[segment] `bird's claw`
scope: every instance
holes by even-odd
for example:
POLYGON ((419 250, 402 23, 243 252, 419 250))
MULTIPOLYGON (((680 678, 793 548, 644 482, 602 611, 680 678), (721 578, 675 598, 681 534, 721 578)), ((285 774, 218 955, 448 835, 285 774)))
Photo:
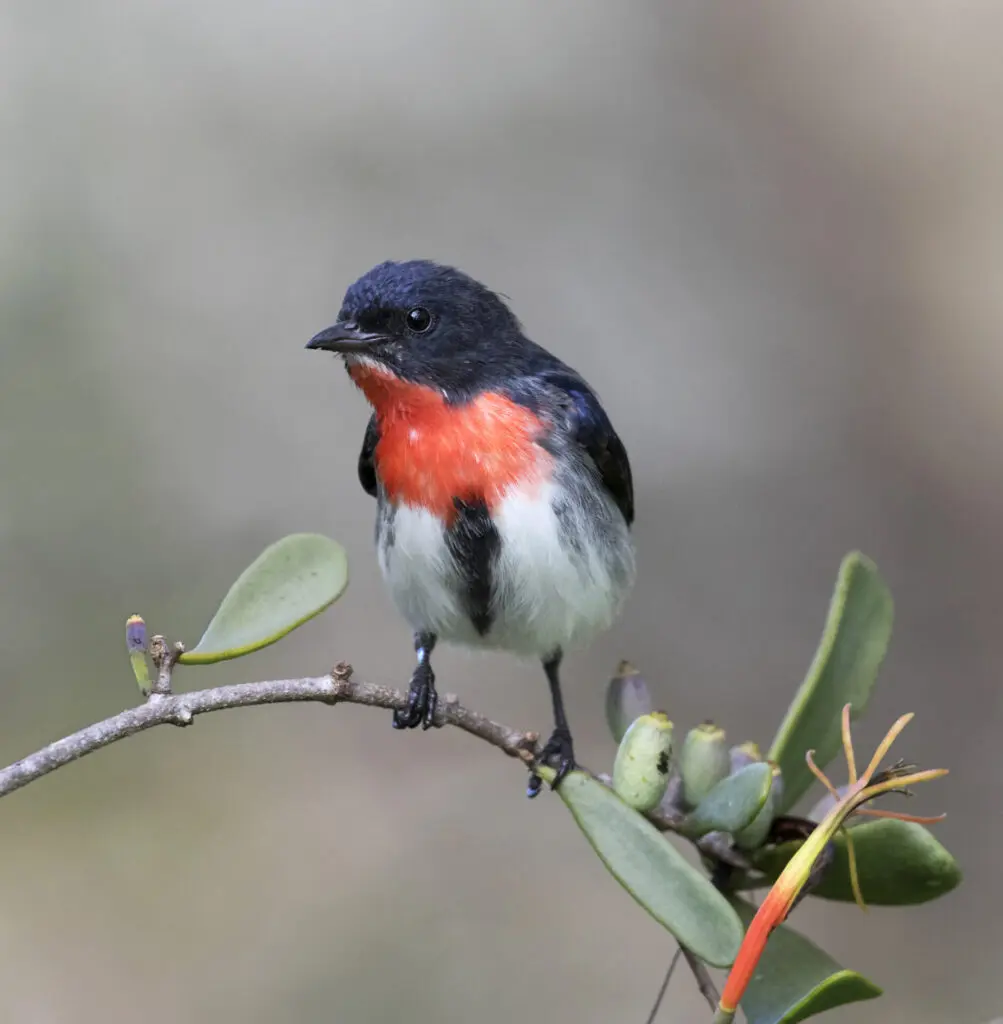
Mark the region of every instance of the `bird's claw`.
POLYGON ((412 675, 407 704, 403 709, 395 709, 393 713, 393 728, 398 729, 415 728, 420 725, 424 729, 430 728, 433 724, 438 701, 434 674, 428 661, 421 661, 412 675))
MULTIPOLYGON (((572 739, 570 732, 566 729, 559 728, 554 730, 535 763, 549 766, 557 771, 550 785, 551 790, 555 790, 571 770, 576 768, 572 739)), ((527 787, 527 797, 532 798, 536 797, 542 788, 543 779, 533 771, 527 787)))

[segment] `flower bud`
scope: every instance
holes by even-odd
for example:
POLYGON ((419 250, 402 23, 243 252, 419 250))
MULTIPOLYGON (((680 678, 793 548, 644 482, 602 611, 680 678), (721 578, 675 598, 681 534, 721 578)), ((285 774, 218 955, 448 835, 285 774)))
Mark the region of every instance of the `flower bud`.
POLYGON ((146 650, 146 626, 144 621, 139 615, 133 615, 128 618, 126 624, 126 639, 127 649, 130 654, 136 651, 142 652, 146 650))
POLYGON ((133 615, 126 622, 126 645, 136 680, 141 692, 145 695, 149 693, 151 684, 145 654, 147 639, 145 622, 139 615, 133 615))
POLYGON ((627 660, 620 662, 615 675, 609 682, 606 695, 606 715, 608 724, 615 741, 619 744, 633 721, 640 716, 653 711, 653 705, 649 690, 643 677, 627 660))
POLYGON ((679 760, 679 768, 682 780, 683 800, 686 805, 694 807, 722 780, 730 774, 730 760, 725 731, 711 722, 705 722, 689 731, 684 741, 679 760))
POLYGON ((672 743, 673 724, 662 711, 640 715, 630 724, 619 745, 612 773, 613 789, 630 807, 642 812, 650 811, 659 804, 667 789, 672 743))
POLYGON ((754 741, 747 741, 739 745, 732 747, 730 751, 730 775, 751 763, 761 762, 763 758, 759 747, 754 741))

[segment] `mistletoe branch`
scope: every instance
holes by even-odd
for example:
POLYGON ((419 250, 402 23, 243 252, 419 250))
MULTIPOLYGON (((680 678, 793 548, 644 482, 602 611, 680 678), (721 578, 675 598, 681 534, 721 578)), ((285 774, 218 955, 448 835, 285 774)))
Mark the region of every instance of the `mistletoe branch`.
MULTIPOLYGON (((159 671, 146 702, 56 741, 0 771, 0 796, 6 795, 78 759, 111 744, 160 725, 190 726, 198 715, 235 708, 294 702, 314 702, 332 705, 344 703, 389 709, 404 708, 407 696, 397 689, 354 679, 351 666, 341 663, 329 675, 235 684, 185 693, 172 693, 171 672, 181 650, 168 651, 155 637, 150 647, 159 671)), ((455 696, 447 694, 441 699, 433 724, 459 728, 529 766, 538 753, 538 734, 508 727, 461 705, 455 696)))

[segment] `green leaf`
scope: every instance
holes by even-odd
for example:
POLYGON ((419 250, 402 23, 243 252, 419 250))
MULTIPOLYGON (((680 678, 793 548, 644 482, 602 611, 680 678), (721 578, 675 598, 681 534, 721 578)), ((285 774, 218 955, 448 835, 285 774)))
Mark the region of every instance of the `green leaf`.
POLYGON ((683 819, 682 828, 686 835, 696 838, 714 830, 734 834, 746 828, 756 817, 768 798, 772 783, 772 767, 764 761, 747 765, 718 783, 690 814, 683 819))
MULTIPOLYGON (((962 877, 959 865, 928 829, 917 823, 886 819, 876 819, 850 825, 856 855, 861 889, 865 902, 872 905, 897 906, 923 903, 944 895, 960 884, 962 877)), ((810 895, 838 901, 852 901, 846 839, 841 832, 835 839, 835 857, 821 882, 810 895)), ((796 841, 760 850, 753 858, 754 866, 765 873, 771 884, 801 844, 796 841)))
POLYGON ((697 956, 713 966, 727 967, 734 961, 743 937, 743 930, 735 911, 701 871, 684 859, 680 852, 643 816, 630 808, 609 788, 583 771, 572 771, 556 789, 586 837, 610 872, 644 909, 697 956))
POLYGON ((823 769, 841 749, 841 709, 848 702, 851 706, 851 718, 857 718, 865 709, 888 645, 893 624, 893 604, 891 596, 873 563, 858 552, 846 556, 841 564, 823 635, 811 666, 774 739, 768 758, 780 765, 784 782, 783 793, 777 809, 778 814, 793 806, 812 784, 813 777, 805 762, 805 753, 813 748, 816 764, 823 769))
POLYGON ((272 644, 325 609, 341 595, 348 583, 348 567, 344 549, 334 541, 318 534, 292 534, 269 546, 237 579, 228 592, 197 646, 181 655, 179 660, 185 664, 206 664, 239 657, 272 644))
MULTIPOLYGON (((848 1003, 877 998, 883 991, 858 973, 841 968, 828 954, 791 928, 781 925, 771 933, 752 979, 740 1004, 749 1024, 792 1024, 848 1003)), ((747 927, 757 909, 742 899, 733 898, 732 904, 747 927)))

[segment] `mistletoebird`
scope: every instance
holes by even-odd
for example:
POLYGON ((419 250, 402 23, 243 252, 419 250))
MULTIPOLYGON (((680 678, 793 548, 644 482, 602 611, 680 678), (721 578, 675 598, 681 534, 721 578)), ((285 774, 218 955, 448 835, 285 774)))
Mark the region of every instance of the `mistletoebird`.
MULTIPOLYGON (((553 703, 554 729, 539 759, 556 769, 555 788, 576 763, 559 680, 562 655, 611 626, 635 580, 635 555, 630 530, 635 515, 629 456, 594 391, 578 372, 526 337, 517 318, 498 295, 459 270, 425 260, 379 263, 348 288, 335 324, 315 335, 306 347, 340 354, 350 377, 372 406, 358 461, 358 480, 377 503, 375 538, 380 569, 400 613, 413 630, 417 664, 410 682, 407 706, 392 715, 398 729, 432 725, 437 699, 431 656, 438 640, 532 655, 541 660, 553 703)), ((535 773, 528 789, 532 797, 541 786, 535 773)))

